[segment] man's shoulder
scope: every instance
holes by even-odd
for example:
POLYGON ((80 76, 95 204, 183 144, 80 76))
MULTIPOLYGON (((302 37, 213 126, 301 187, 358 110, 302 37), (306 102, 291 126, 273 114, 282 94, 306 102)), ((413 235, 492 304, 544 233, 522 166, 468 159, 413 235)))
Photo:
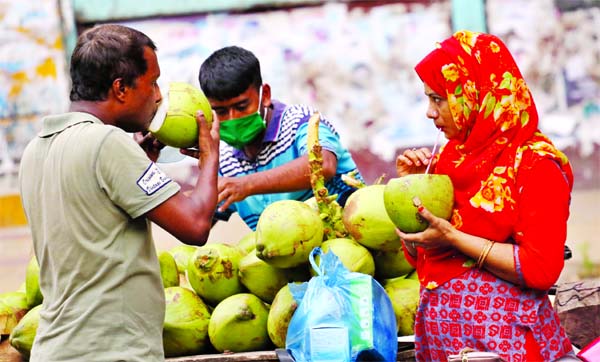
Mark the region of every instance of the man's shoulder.
POLYGON ((282 111, 281 115, 282 123, 286 122, 290 122, 301 123, 307 122, 311 115, 316 112, 315 108, 305 104, 298 103, 298 104, 285 105, 282 111))
POLYGON ((116 127, 104 124, 97 121, 83 119, 80 114, 76 114, 72 113, 66 113, 46 116, 42 118, 42 128, 36 136, 29 141, 24 151, 24 154, 32 152, 40 152, 49 146, 49 143, 43 140, 55 137, 61 137, 62 134, 68 134, 71 139, 75 133, 77 149, 81 151, 98 147, 111 134, 118 135, 122 137, 127 135, 123 130, 116 127))
POLYGON ((292 124, 297 127, 302 127, 304 133, 306 125, 311 117, 314 113, 320 113, 320 123, 328 128, 333 134, 338 135, 337 131, 333 124, 325 117, 323 113, 316 108, 302 103, 297 103, 299 104, 288 105, 285 110, 282 114, 282 118, 281 123, 283 128, 292 124))

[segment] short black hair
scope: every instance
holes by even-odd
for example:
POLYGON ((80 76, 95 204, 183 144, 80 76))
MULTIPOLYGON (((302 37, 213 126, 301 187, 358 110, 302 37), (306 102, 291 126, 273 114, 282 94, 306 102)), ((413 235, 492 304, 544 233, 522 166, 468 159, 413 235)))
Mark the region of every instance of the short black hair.
POLYGON ((154 43, 148 36, 137 30, 116 24, 102 24, 85 31, 79 36, 71 58, 70 69, 71 83, 70 101, 98 101, 105 100, 113 81, 118 78, 122 78, 125 86, 132 86, 137 78, 146 73, 148 66, 144 57, 144 48, 148 47, 155 51, 156 47, 154 43))
POLYGON ((211 54, 202 64, 199 71, 199 83, 202 90, 207 97, 222 101, 238 96, 247 90, 250 86, 254 86, 257 90, 262 84, 262 80, 259 61, 253 53, 247 50, 237 46, 229 46, 220 49, 211 54))

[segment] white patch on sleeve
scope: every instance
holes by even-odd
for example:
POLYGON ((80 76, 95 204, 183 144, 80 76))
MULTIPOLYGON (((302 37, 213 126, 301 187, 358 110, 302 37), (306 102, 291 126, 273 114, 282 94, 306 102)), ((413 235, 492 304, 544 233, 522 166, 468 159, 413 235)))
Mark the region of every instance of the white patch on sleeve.
POLYGON ((167 184, 172 181, 163 171, 159 169, 155 163, 151 163, 142 176, 138 179, 137 184, 147 195, 151 195, 160 189, 167 184))

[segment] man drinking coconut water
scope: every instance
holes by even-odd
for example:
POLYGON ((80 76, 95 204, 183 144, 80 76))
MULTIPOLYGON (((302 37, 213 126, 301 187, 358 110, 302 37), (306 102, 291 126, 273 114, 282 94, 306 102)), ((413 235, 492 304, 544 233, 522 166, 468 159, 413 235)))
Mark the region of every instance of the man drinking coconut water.
POLYGON ((150 221, 154 222, 186 244, 203 245, 207 240, 217 200, 217 175, 219 136, 219 122, 214 122, 210 129, 202 114, 198 115, 199 177, 193 190, 187 196, 155 163, 159 148, 150 135, 137 138, 139 145, 127 132, 146 131, 162 97, 157 82, 160 72, 153 41, 141 32, 123 26, 107 24, 94 27, 80 35, 71 59, 70 73, 72 81, 69 112, 44 118, 41 132, 27 146, 21 161, 20 184, 22 201, 32 233, 35 254, 40 266, 40 286, 44 299, 35 341, 31 353, 31 361, 164 361, 162 337, 165 303, 159 266, 151 234, 150 221))

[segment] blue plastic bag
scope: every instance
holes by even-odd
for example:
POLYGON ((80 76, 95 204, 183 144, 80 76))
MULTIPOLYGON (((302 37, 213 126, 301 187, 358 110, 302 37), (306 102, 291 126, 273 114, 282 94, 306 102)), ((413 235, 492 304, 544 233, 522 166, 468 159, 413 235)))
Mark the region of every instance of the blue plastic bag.
POLYGON ((286 346, 296 361, 310 362, 396 361, 398 343, 396 321, 391 301, 381 285, 369 275, 355 272, 350 272, 333 252, 324 253, 317 247, 311 253, 309 259, 312 266, 318 275, 311 278, 309 282, 299 284, 289 283, 290 291, 298 305, 289 325, 286 338, 286 346), (320 265, 316 266, 314 255, 320 255, 320 265))

